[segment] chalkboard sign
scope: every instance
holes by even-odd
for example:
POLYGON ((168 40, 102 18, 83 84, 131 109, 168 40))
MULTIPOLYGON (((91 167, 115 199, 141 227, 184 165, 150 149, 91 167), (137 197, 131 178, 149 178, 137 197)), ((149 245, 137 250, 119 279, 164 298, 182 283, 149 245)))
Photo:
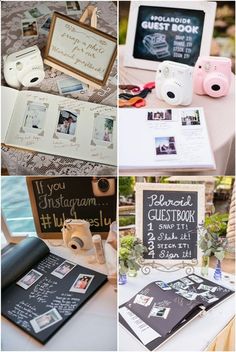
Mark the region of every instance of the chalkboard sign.
POLYGON ((198 258, 198 226, 204 222, 204 185, 158 184, 136 183, 136 228, 137 234, 142 240, 148 250, 144 255, 144 259, 151 260, 159 260, 190 261, 198 258))
POLYGON ((187 2, 178 3, 169 1, 163 3, 147 1, 131 2, 129 19, 127 40, 126 42, 128 46, 126 65, 143 68, 157 70, 156 62, 160 62, 166 60, 174 61, 194 66, 197 60, 200 55, 209 55, 210 51, 210 46, 213 28, 215 9, 215 3, 202 2, 203 4, 187 2))
POLYGON ((91 232, 96 233, 108 234, 111 222, 116 221, 116 178, 112 177, 106 178, 78 177, 28 177, 27 182, 34 219, 38 236, 45 239, 62 238, 61 230, 65 219, 83 219, 89 221, 91 232))

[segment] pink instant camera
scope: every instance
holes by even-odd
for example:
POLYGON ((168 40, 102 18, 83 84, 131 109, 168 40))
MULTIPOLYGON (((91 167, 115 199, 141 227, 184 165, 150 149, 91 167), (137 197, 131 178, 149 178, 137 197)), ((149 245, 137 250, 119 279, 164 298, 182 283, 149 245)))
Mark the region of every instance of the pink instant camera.
POLYGON ((208 95, 215 98, 221 97, 227 95, 229 90, 231 78, 231 59, 223 57, 205 56, 207 57, 199 57, 197 61, 195 66, 193 75, 194 83, 194 92, 199 95, 208 95))

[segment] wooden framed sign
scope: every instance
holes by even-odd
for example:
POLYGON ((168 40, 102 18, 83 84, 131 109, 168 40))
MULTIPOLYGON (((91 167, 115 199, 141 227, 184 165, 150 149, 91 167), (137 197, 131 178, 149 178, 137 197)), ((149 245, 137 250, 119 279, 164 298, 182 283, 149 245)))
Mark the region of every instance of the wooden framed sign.
POLYGON ((80 177, 27 177, 27 184, 36 230, 39 237, 45 239, 61 239, 62 235, 61 230, 65 219, 83 219, 90 222, 90 229, 92 233, 100 233, 105 238, 108 234, 111 223, 116 220, 117 193, 116 182, 116 178, 112 177, 104 178, 80 177))
POLYGON ((205 1, 163 1, 132 1, 130 7, 127 37, 126 42, 127 49, 124 64, 126 66, 151 70, 156 70, 159 62, 166 60, 174 61, 192 66, 194 66, 197 60, 200 55, 209 55, 214 25, 216 3, 205 1))
POLYGON ((201 255, 198 249, 198 226, 204 222, 205 210, 205 185, 181 184, 165 184, 143 183, 136 183, 135 189, 136 193, 136 233, 148 250, 143 257, 147 263, 155 261, 168 261, 168 264, 175 264, 184 262, 189 263, 194 260, 199 259, 201 255))
POLYGON ((116 58, 117 48, 117 39, 101 31, 87 25, 62 14, 54 12, 51 25, 45 52, 44 62, 50 66, 55 68, 67 74, 83 81, 88 84, 98 87, 104 86, 108 78, 114 62, 116 58))

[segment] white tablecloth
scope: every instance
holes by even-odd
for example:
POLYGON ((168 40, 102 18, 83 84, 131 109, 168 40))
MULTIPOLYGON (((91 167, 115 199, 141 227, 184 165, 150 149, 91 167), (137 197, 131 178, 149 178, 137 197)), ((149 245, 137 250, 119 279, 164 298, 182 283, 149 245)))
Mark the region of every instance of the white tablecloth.
MULTIPOLYGON (((207 312, 205 316, 197 318, 186 326, 159 348, 162 351, 204 351, 208 345, 234 316, 234 301, 235 297, 231 296, 221 304, 210 311, 207 312)), ((177 272, 170 272, 164 273, 153 269, 149 275, 145 275, 140 272, 136 278, 128 278, 127 284, 119 286, 119 305, 123 304, 150 282, 157 280, 161 280, 166 282, 175 280, 186 275, 184 269, 182 269, 177 272)), ((142 351, 146 348, 120 324, 119 325, 119 351, 142 351)), ((234 288, 234 284, 230 284, 230 279, 234 279, 231 274, 223 274, 231 277, 229 279, 223 279, 220 281, 215 281, 213 277, 214 271, 213 269, 209 269, 209 275, 207 279, 232 289, 234 288)), ((195 270, 196 274, 200 274, 200 267, 195 270)))

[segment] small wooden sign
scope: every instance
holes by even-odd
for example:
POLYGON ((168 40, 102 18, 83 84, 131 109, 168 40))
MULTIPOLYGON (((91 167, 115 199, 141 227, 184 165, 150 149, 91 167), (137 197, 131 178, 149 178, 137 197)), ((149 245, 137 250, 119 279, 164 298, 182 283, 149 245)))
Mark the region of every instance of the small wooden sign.
POLYGON ((111 223, 116 220, 116 178, 112 177, 106 178, 78 177, 27 177, 27 183, 36 230, 39 237, 45 239, 61 239, 62 235, 61 230, 65 219, 84 219, 90 223, 90 229, 92 233, 100 233, 104 239, 108 234, 111 223), (101 182, 103 187, 103 191, 101 191, 101 182))
POLYGON ((151 262, 157 260, 168 260, 168 264, 182 262, 190 262, 200 257, 200 251, 198 251, 198 228, 204 221, 205 198, 204 185, 168 184, 140 183, 136 183, 135 189, 136 191, 136 233, 148 250, 143 257, 146 260, 151 262))
POLYGON ((44 57, 44 62, 50 66, 87 83, 96 87, 100 87, 105 85, 115 60, 117 52, 117 39, 101 31, 87 25, 62 14, 54 12, 51 25, 44 57))

